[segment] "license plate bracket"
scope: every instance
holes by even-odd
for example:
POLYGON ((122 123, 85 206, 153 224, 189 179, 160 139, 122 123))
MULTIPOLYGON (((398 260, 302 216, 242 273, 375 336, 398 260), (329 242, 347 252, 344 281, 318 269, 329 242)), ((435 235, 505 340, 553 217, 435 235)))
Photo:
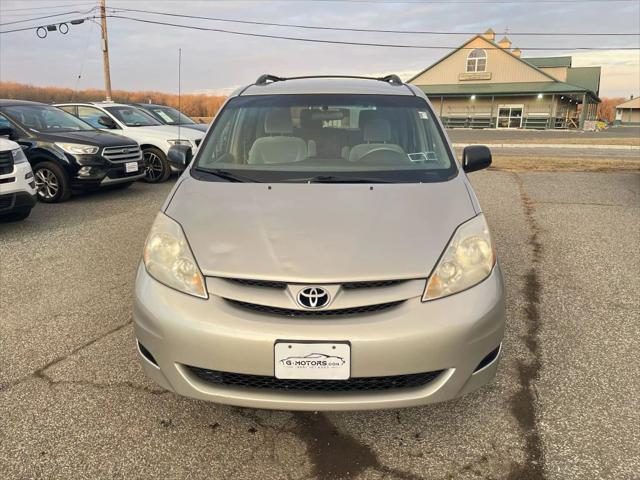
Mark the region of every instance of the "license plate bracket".
POLYGON ((289 340, 276 340, 274 347, 274 365, 275 377, 279 379, 322 380, 346 380, 350 378, 351 370, 351 344, 347 341, 311 341, 289 340))
POLYGON ((138 170, 138 163, 136 162, 129 162, 125 163, 125 173, 130 173, 137 172, 138 170))

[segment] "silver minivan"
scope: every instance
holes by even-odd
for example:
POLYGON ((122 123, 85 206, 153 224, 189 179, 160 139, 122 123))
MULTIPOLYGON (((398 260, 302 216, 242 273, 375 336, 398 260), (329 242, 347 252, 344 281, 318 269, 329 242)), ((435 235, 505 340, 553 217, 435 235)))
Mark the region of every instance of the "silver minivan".
POLYGON ((281 78, 265 74, 254 83, 234 93, 220 111, 193 160, 189 148, 178 144, 169 151, 169 161, 185 170, 159 212, 146 241, 135 284, 134 325, 139 358, 147 375, 168 390, 190 397, 238 406, 295 410, 339 410, 408 407, 451 399, 475 390, 493 378, 500 358, 505 318, 503 281, 488 225, 465 173, 490 166, 492 153, 484 146, 467 146, 459 163, 426 95, 397 78, 319 77, 281 78))

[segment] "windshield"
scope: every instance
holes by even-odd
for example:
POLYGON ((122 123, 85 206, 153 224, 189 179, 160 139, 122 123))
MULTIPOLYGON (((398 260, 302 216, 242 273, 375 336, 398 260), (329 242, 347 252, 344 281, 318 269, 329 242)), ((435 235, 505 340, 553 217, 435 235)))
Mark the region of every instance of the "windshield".
POLYGON ((240 97, 230 100, 218 117, 211 132, 200 149, 195 166, 195 173, 212 174, 236 181, 250 181, 269 182, 277 181, 324 182, 365 181, 376 182, 419 182, 440 181, 455 176, 457 170, 432 111, 424 99, 411 96, 356 95, 267 95, 240 97))
POLYGON ((169 125, 188 124, 195 124, 195 122, 187 116, 175 109, 170 107, 154 106, 147 106, 145 108, 153 113, 155 117, 164 123, 169 125))
POLYGON ((112 106, 108 107, 103 107, 118 120, 129 127, 148 126, 156 126, 161 125, 161 123, 145 112, 138 108, 125 106, 112 106))
POLYGON ((3 111, 20 125, 31 130, 39 132, 61 132, 94 130, 94 128, 88 124, 72 115, 56 107, 35 105, 18 105, 5 107, 3 111))

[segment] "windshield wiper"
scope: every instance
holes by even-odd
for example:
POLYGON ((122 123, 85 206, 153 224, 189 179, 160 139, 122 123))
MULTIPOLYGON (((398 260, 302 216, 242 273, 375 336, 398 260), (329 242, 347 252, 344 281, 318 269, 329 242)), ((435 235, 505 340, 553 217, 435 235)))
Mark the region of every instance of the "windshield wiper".
POLYGON ((230 172, 230 171, 218 169, 207 169, 199 167, 196 167, 196 170, 206 173, 211 174, 231 182, 248 183, 258 183, 255 179, 244 176, 230 172))
POLYGON ((375 177, 346 177, 331 175, 318 175, 316 176, 300 178, 295 178, 283 180, 283 182, 317 183, 388 183, 394 183, 387 180, 375 177))

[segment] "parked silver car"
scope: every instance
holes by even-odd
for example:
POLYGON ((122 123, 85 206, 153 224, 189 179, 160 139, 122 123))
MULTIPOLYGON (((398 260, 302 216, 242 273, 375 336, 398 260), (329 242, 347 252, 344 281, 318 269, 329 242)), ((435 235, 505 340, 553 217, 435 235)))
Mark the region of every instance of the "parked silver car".
POLYGON ((475 390, 493 378, 500 357, 505 318, 503 282, 487 223, 465 173, 487 167, 492 159, 487 147, 468 147, 459 166, 442 127, 424 93, 394 76, 377 79, 342 77, 280 78, 266 75, 232 95, 215 120, 192 162, 189 148, 179 145, 169 151, 169 161, 186 169, 159 212, 146 242, 135 285, 134 325, 140 359, 147 374, 164 388, 189 397, 242 406, 298 410, 338 410, 406 407, 451 399, 475 390))

